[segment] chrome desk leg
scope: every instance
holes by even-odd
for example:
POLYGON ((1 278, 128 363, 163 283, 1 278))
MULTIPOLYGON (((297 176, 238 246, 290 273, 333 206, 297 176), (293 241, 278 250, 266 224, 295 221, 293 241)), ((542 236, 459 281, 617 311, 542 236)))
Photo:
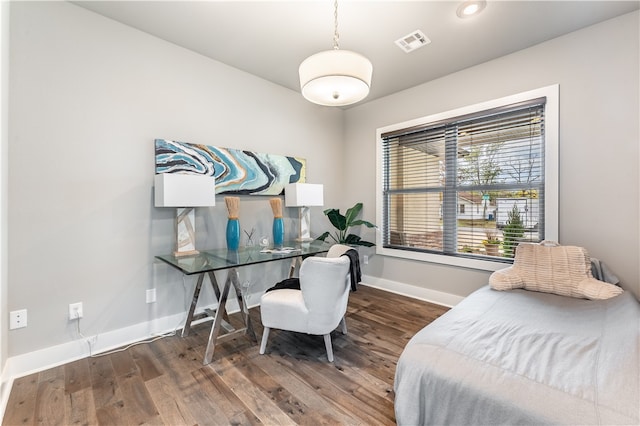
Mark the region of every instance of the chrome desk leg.
POLYGON ((213 271, 211 271, 207 273, 217 300, 221 299, 220 298, 220 290, 216 280, 215 275, 213 271))
POLYGON ((295 272, 296 267, 297 257, 293 258, 292 257, 291 261, 289 273, 289 278, 292 278, 295 272))
POLYGON ((201 289, 205 273, 199 275, 197 281, 189 310, 184 326, 183 325, 182 337, 185 337, 189 335, 191 324, 192 323, 195 310, 201 289))
MULTIPOLYGON (((184 326, 183 325, 182 337, 185 337, 189 335, 192 322, 196 319, 206 318, 206 314, 201 314, 195 315, 195 311, 204 280, 205 273, 201 273, 198 277, 188 314, 184 326)), ((215 294, 216 300, 220 301, 220 291, 214 273, 211 271, 206 273, 209 277, 210 284, 215 294)), ((228 317, 225 310, 223 318, 228 322, 228 317)))
POLYGON ((291 278, 294 276, 296 268, 302 265, 302 258, 303 257, 299 256, 293 258, 292 257, 291 261, 289 273, 289 278, 291 278))
POLYGON ((231 283, 230 275, 228 275, 223 289, 221 294, 211 330, 204 358, 203 364, 209 364, 212 359, 222 320, 222 316, 226 314, 226 303, 231 283))
MULTIPOLYGON (((209 271, 211 272, 208 272, 209 279, 213 288, 215 295, 217 301, 220 301, 221 294, 217 280, 213 271, 209 271)), ((223 319, 228 322, 229 322, 228 313, 227 315, 226 308, 223 313, 223 319)))
POLYGON ((257 342, 257 340, 252 324, 249 314, 248 308, 246 304, 246 299, 242 293, 241 285, 239 280, 238 273, 237 269, 232 269, 229 273, 231 277, 231 280, 235 290, 238 303, 240 309, 242 314, 246 331, 250 338, 257 342))
POLYGON ((248 311, 244 297, 241 290, 237 269, 233 268, 228 271, 224 287, 220 296, 218 308, 215 313, 213 322, 204 358, 203 364, 206 365, 210 363, 212 359, 218 339, 226 339, 233 338, 241 333, 250 336, 248 337, 257 343, 257 340, 248 311), (227 334, 219 337, 220 329, 224 322, 222 317, 227 318, 226 303, 230 288, 233 285, 241 312, 242 318, 244 323, 244 327, 240 329, 229 329, 227 334))

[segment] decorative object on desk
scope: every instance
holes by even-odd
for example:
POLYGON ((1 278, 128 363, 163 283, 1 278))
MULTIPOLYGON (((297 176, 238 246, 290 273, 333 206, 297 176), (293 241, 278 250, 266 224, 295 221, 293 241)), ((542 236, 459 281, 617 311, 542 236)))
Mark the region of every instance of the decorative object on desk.
POLYGON ((273 236, 274 247, 282 247, 284 242, 284 224, 282 210, 282 200, 279 198, 271 198, 270 203, 271 207, 274 217, 272 230, 273 236))
POLYGON ((226 197, 224 198, 228 212, 228 220, 226 230, 226 241, 228 250, 238 250, 239 246, 240 236, 239 213, 239 197, 226 197))
POLYGON ((253 236, 255 232, 255 228, 252 228, 250 232, 247 232, 245 229, 244 232, 247 236, 247 240, 245 246, 247 247, 251 247, 255 246, 255 242, 253 238, 253 236))
POLYGON ((281 155, 259 153, 243 150, 223 148, 207 145, 200 145, 162 139, 155 139, 155 161, 157 174, 168 173, 176 171, 189 174, 201 174, 214 175, 216 182, 216 193, 251 195, 278 195, 283 193, 284 186, 292 182, 305 182, 306 170, 306 159, 281 155))
POLYGON ((351 208, 347 209, 346 215, 342 215, 338 209, 328 209, 323 211, 337 231, 332 234, 329 230, 315 239, 325 241, 328 236, 336 243, 350 245, 355 245, 371 247, 376 245, 371 242, 363 240, 357 235, 347 233, 350 227, 363 225, 369 228, 375 228, 376 226, 370 222, 356 218, 362 209, 362 203, 357 203, 351 208))
POLYGON ((312 241, 310 234, 310 206, 321 206, 324 204, 323 197, 323 184, 292 183, 285 187, 285 206, 290 207, 299 207, 299 229, 297 241, 304 242, 312 241))
POLYGON ((277 248, 273 248, 273 249, 268 248, 264 248, 260 250, 260 253, 281 254, 288 254, 293 252, 297 252, 301 251, 301 249, 293 247, 281 247, 277 248))
POLYGON ((174 256, 182 256, 199 254, 195 247, 195 218, 194 207, 215 206, 215 180, 213 176, 180 174, 176 173, 155 174, 154 183, 154 201, 156 207, 178 207, 175 224, 176 240, 174 256))

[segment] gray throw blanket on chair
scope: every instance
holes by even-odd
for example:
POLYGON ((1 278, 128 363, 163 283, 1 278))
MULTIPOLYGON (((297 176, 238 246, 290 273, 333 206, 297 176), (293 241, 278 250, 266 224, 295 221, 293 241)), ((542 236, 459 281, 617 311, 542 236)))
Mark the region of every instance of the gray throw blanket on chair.
POLYGON ((351 263, 350 266, 351 290, 355 292, 357 289, 357 285, 361 280, 361 272, 359 260, 359 255, 356 249, 349 249, 341 256, 347 256, 350 260, 351 263))

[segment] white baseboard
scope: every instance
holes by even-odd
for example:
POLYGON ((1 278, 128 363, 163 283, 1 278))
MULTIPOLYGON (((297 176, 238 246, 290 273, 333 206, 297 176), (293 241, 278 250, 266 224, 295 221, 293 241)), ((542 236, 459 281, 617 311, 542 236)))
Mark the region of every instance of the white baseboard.
POLYGON ((361 284, 397 294, 436 304, 448 307, 453 307, 465 298, 463 296, 437 291, 400 282, 363 275, 361 284))
MULTIPOLYGON (((69 342, 8 358, 5 367, 5 371, 3 375, 3 383, 37 372, 93 355, 97 355, 134 343, 155 338, 161 335, 176 331, 180 333, 187 313, 179 313, 96 335, 89 336, 69 342), (92 341, 91 350, 87 341, 92 341)), ((228 313, 234 313, 239 311, 237 304, 234 300, 229 302, 228 313)), ((212 320, 206 318, 193 323, 196 324, 212 320)), ((217 309, 215 304, 206 308, 217 309)))
POLYGON ((156 323, 163 322, 167 324, 162 328, 150 326, 151 322, 138 324, 124 328, 103 333, 96 336, 85 336, 86 339, 81 338, 73 341, 23 354, 11 357, 7 361, 8 375, 13 379, 21 377, 93 355, 108 351, 131 343, 149 338, 162 332, 150 334, 149 329, 162 330, 169 333, 176 325, 180 318, 184 318, 184 313, 152 321, 156 323), (96 341, 91 346, 91 351, 87 341, 96 341))
POLYGON ((5 363, 4 367, 2 371, 0 386, 0 420, 4 419, 4 414, 6 410, 7 405, 10 393, 13 383, 13 378, 8 375, 8 369, 7 367, 8 363, 5 363))

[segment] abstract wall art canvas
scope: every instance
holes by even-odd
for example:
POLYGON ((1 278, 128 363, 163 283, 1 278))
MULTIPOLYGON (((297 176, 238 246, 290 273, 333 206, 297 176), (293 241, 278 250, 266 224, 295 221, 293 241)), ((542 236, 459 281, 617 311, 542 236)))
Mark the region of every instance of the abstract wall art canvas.
POLYGON ((306 160, 301 158, 270 154, 256 153, 256 152, 160 139, 155 139, 155 174, 174 173, 199 174, 215 177, 216 187, 216 193, 255 195, 277 195, 282 194, 286 185, 290 183, 306 183, 306 160))

